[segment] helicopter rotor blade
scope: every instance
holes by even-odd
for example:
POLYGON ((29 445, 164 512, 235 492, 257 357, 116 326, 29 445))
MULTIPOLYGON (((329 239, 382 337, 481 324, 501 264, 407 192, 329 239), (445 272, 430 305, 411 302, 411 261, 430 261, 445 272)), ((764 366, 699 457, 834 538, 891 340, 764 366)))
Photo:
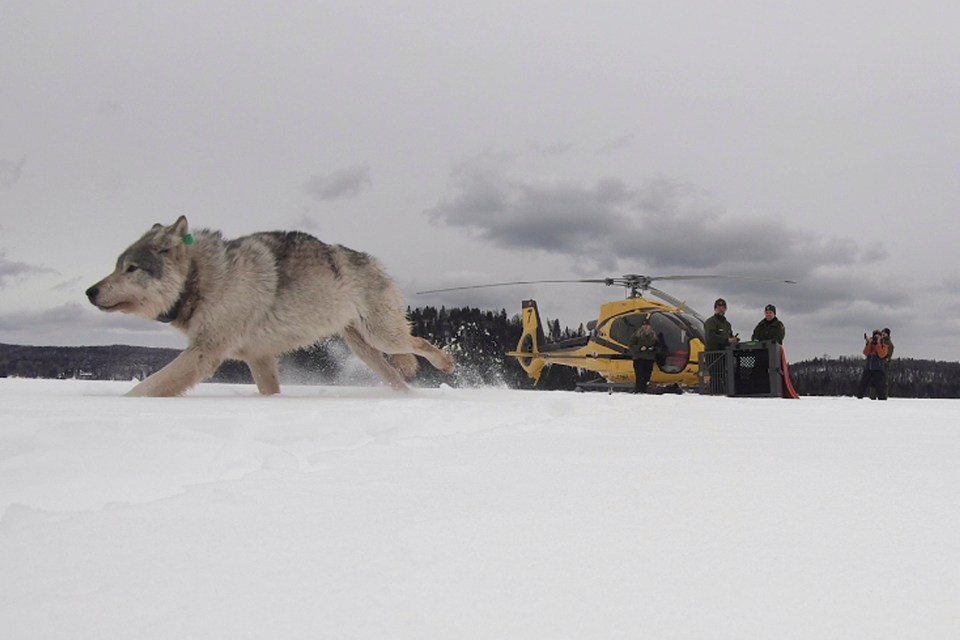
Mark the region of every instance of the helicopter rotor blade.
POLYGON ((654 276, 649 278, 650 281, 659 280, 683 280, 706 279, 723 279, 744 280, 760 282, 766 282, 784 284, 797 284, 796 281, 786 279, 782 280, 751 276, 710 275, 670 275, 666 276, 654 276))
POLYGON ((574 279, 570 280, 546 280, 516 281, 453 287, 428 290, 416 292, 416 295, 429 294, 456 291, 479 289, 487 288, 522 285, 547 284, 574 284, 579 283, 606 284, 610 284, 610 279, 574 279))
POLYGON ((597 284, 603 284, 607 286, 618 285, 628 287, 635 287, 641 290, 651 290, 650 283, 657 280, 670 280, 725 279, 748 280, 762 282, 774 282, 788 284, 797 284, 791 280, 780 280, 747 276, 709 275, 683 275, 649 276, 634 274, 627 274, 619 277, 576 279, 552 279, 521 281, 514 281, 433 289, 415 292, 420 295, 489 288, 511 286, 545 284, 576 284, 580 283, 597 284))

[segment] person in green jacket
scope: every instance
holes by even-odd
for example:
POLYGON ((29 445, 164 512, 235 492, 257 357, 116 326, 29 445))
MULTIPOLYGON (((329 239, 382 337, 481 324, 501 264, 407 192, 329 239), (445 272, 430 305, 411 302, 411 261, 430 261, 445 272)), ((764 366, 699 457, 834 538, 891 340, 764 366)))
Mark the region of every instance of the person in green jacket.
MULTIPOLYGON (((764 318, 758 323, 753 332, 751 340, 756 341, 771 341, 782 345, 785 335, 785 325, 778 319, 775 305, 767 304, 764 310, 764 318)), ((756 358, 750 378, 753 392, 761 394, 769 393, 770 389, 769 370, 769 362, 766 357, 756 358)))
POLYGON ((646 393, 656 357, 661 346, 659 338, 651 326, 648 316, 643 320, 639 329, 632 335, 628 344, 629 351, 632 358, 635 375, 634 393, 646 393))
POLYGON ((768 304, 765 308, 765 318, 759 322, 755 328, 752 335, 752 340, 757 341, 774 341, 782 346, 785 335, 785 325, 778 319, 776 307, 772 304, 768 304))
POLYGON ((718 298, 715 302, 714 307, 714 315, 707 319, 704 323, 705 347, 705 351, 716 351, 724 349, 739 342, 738 334, 734 334, 730 322, 725 318, 725 314, 727 307, 726 301, 722 298, 718 298))

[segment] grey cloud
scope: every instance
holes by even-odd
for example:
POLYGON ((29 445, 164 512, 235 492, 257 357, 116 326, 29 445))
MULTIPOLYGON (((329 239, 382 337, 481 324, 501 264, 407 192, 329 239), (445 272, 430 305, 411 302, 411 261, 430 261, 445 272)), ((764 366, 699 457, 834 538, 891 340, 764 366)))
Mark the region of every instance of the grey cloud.
POLYGON ((97 106, 96 112, 98 116, 112 116, 121 112, 121 103, 116 100, 105 100, 100 102, 97 106))
POLYGON ((0 340, 22 344, 50 344, 68 346, 91 344, 136 344, 148 346, 182 346, 183 340, 180 333, 171 330, 169 326, 122 314, 107 314, 94 310, 92 306, 73 302, 41 310, 0 313, 0 340))
POLYGON ((634 147, 633 136, 628 134, 609 141, 600 146, 597 152, 603 154, 629 149, 634 147))
POLYGON ((55 273, 51 269, 31 265, 21 262, 9 261, 0 251, 0 288, 6 287, 8 283, 16 279, 48 273, 55 273))
POLYGON ((813 258, 817 264, 843 264, 856 259, 862 250, 847 241, 819 237, 809 232, 793 230, 774 221, 737 219, 729 215, 704 192, 686 184, 665 180, 653 180, 636 187, 610 177, 588 185, 567 181, 539 182, 509 177, 482 163, 471 169, 461 169, 450 179, 454 193, 426 213, 436 223, 465 228, 500 246, 595 258, 599 249, 608 257, 600 261, 612 267, 619 263, 638 264, 656 268, 711 268, 729 264, 749 264, 779 262, 788 266, 804 257, 813 258))
POLYGON ((86 284, 86 281, 80 276, 61 282, 51 287, 51 290, 60 291, 75 291, 86 287, 80 286, 86 284))
MULTIPOLYGON (((809 286, 803 290, 792 289, 790 294, 809 306, 821 308, 853 297, 880 302, 887 296, 883 285, 857 281, 856 267, 884 261, 887 254, 882 245, 863 246, 852 239, 826 236, 807 229, 790 227, 776 218, 748 218, 731 215, 707 192, 685 183, 668 180, 651 180, 635 186, 610 177, 588 185, 567 180, 543 182, 508 175, 509 159, 485 157, 461 165, 450 177, 450 194, 426 212, 433 223, 462 228, 499 247, 523 251, 532 250, 567 256, 579 264, 593 265, 607 274, 621 272, 686 273, 695 272, 801 280, 809 286)), ((742 290, 766 295, 764 288, 753 282, 742 285, 742 290)))
POLYGON ((328 201, 357 196, 371 184, 370 171, 369 166, 363 165, 338 170, 328 174, 317 174, 312 176, 304 186, 305 191, 313 198, 320 201, 328 201))
POLYGON ((83 313, 81 305, 74 303, 68 303, 60 306, 33 312, 19 312, 0 315, 0 330, 9 331, 15 331, 25 329, 39 329, 60 326, 68 326, 80 320, 83 313))
POLYGON ((16 185, 21 177, 23 169, 26 163, 26 158, 23 157, 17 161, 0 160, 0 188, 9 189, 16 185))
POLYGON ((952 273, 943 277, 940 283, 933 289, 936 291, 947 295, 954 296, 960 295, 960 274, 956 273, 952 273))
POLYGON ((530 152, 536 155, 547 157, 561 156, 571 152, 574 148, 572 144, 565 142, 544 143, 539 141, 527 140, 527 147, 530 152))

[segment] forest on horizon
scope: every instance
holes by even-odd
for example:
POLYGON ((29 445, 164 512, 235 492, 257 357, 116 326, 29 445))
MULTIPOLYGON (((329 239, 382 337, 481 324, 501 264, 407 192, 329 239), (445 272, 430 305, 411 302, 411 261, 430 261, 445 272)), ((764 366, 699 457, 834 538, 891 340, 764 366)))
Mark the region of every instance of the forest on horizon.
MULTIPOLYGON (((494 385, 520 389, 573 390, 577 384, 595 381, 597 373, 563 366, 550 367, 535 387, 514 359, 504 354, 516 347, 522 331, 520 315, 508 316, 506 310, 490 311, 467 307, 455 308, 424 307, 408 310, 413 333, 447 349, 457 360, 457 370, 453 376, 444 375, 424 363, 414 383, 432 387, 441 383, 463 387, 494 385)), ((0 344, 0 377, 65 379, 124 380, 142 379, 164 366, 180 352, 174 349, 125 346, 47 347, 0 344)), ((311 347, 287 354, 281 362, 281 379, 283 383, 324 384, 378 384, 378 379, 366 367, 350 357, 349 351, 339 338, 328 338, 311 347)), ((929 398, 960 398, 960 363, 904 358, 894 358, 890 374, 890 395, 896 397, 929 398)), ((863 357, 843 356, 835 358, 817 358, 790 364, 791 380, 800 395, 833 396, 855 395, 864 364, 863 357)), ((212 380, 221 382, 251 383, 252 379, 244 362, 228 361, 223 364, 212 380)), ((546 321, 544 330, 548 340, 562 340, 585 335, 583 325, 575 329, 561 328, 558 320, 546 321)))

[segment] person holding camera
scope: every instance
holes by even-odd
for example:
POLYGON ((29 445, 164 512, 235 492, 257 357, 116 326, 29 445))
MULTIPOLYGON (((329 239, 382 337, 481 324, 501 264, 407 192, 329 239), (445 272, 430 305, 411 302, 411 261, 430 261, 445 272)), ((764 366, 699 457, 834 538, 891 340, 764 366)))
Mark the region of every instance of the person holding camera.
POLYGON ((884 372, 889 351, 887 344, 882 338, 881 331, 877 328, 869 338, 865 332, 864 337, 866 342, 862 353, 866 356, 865 368, 856 397, 862 399, 867 391, 870 390, 870 397, 881 400, 887 400, 886 380, 884 372))
POLYGON ((646 393, 656 357, 661 348, 660 338, 652 328, 649 317, 645 317, 640 327, 631 338, 628 346, 633 362, 635 377, 634 393, 646 393))

